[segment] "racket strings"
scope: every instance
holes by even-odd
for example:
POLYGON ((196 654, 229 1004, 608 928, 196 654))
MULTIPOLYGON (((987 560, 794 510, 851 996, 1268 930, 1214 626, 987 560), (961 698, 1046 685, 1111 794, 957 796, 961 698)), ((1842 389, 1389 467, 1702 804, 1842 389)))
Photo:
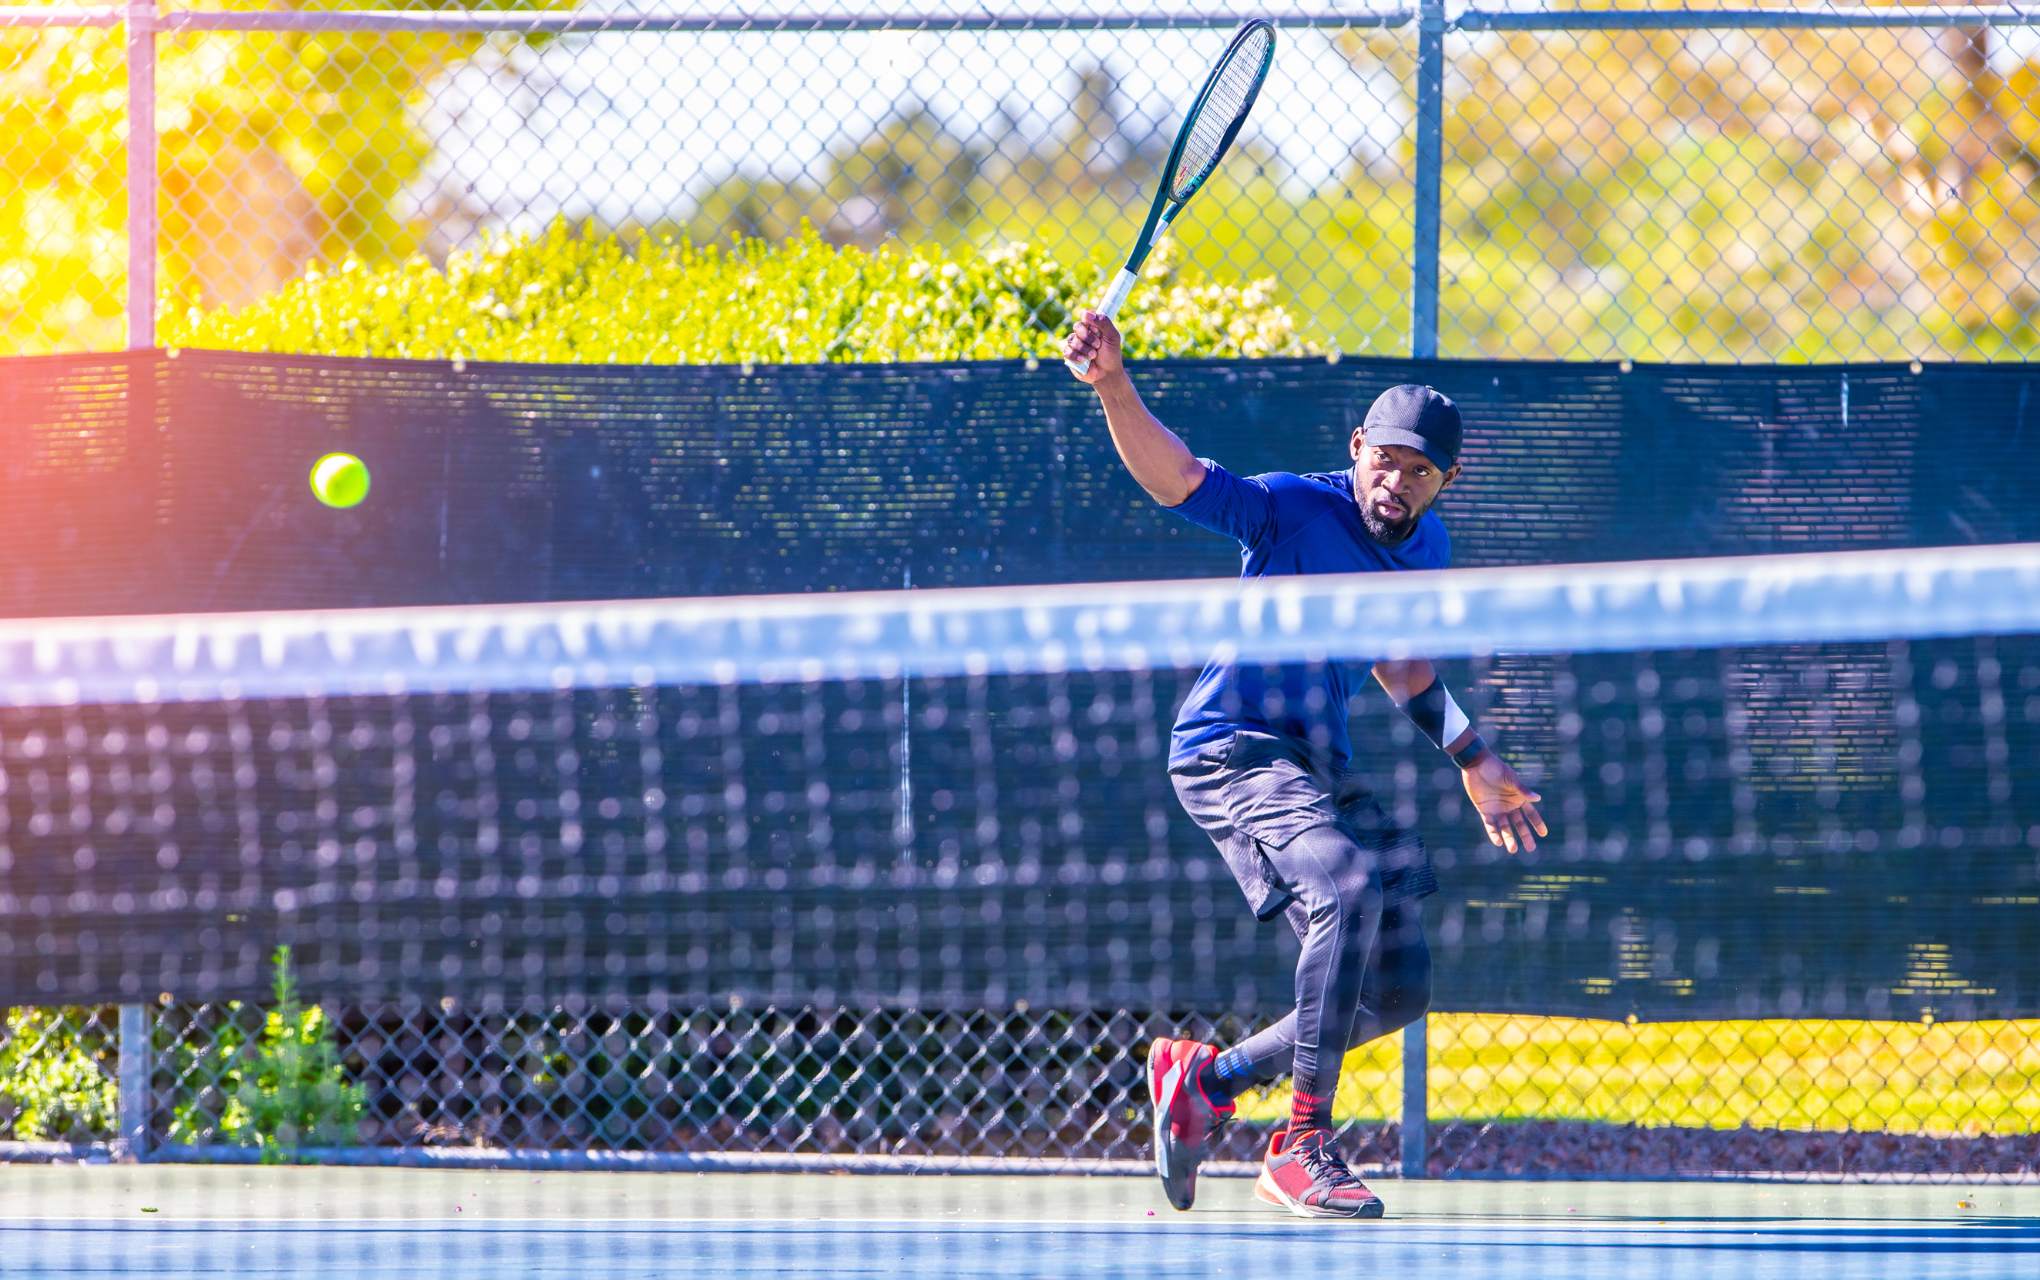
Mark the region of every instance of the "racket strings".
POLYGON ((1265 71, 1272 33, 1264 28, 1255 30, 1233 50, 1225 65, 1220 70, 1192 125, 1170 196, 1178 200, 1186 199, 1210 174, 1226 147, 1230 135, 1251 104, 1256 89, 1265 71))

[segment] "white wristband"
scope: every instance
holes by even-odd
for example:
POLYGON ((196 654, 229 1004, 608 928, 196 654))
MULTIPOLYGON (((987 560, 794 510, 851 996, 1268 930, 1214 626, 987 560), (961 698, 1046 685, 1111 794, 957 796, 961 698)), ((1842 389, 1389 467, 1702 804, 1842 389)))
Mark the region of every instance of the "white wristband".
POLYGON ((1443 734, 1440 747, 1449 750, 1451 744, 1470 727, 1470 721, 1447 690, 1444 694, 1445 708, 1443 734))

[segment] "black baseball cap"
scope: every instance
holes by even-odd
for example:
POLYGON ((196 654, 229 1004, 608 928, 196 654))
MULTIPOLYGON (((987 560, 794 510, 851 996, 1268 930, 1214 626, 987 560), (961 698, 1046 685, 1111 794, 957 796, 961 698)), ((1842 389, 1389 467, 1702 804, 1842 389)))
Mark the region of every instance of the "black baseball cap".
POLYGON ((1462 444, 1462 420, 1455 402, 1427 385, 1401 383, 1378 396, 1365 415, 1363 426, 1368 445, 1399 445, 1417 449, 1443 471, 1454 465, 1462 444))

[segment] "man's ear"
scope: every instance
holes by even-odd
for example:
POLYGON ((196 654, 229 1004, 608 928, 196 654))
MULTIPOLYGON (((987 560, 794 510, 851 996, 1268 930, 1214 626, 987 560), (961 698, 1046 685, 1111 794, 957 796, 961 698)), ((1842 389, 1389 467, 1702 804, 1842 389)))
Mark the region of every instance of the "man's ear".
POLYGON ((1461 476, 1462 466, 1456 462, 1453 466, 1445 472, 1440 487, 1441 492, 1461 476))
POLYGON ((1365 432, 1364 427, 1355 427, 1349 441, 1349 455, 1354 462, 1358 462, 1365 447, 1365 432))

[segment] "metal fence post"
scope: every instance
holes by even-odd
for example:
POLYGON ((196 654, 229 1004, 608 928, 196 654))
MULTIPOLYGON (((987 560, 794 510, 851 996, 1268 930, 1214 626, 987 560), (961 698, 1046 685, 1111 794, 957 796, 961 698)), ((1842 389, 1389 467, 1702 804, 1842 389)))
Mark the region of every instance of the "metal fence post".
POLYGON ((1426 1018, 1420 1018, 1404 1027, 1403 1036, 1403 1100, 1400 1127, 1401 1173, 1404 1178, 1422 1178, 1428 1176, 1428 1094, 1426 1018))
POLYGON ((1440 240, 1445 8, 1443 0, 1422 0, 1419 6, 1415 94, 1415 120, 1414 225, 1411 342, 1412 355, 1420 360, 1438 357, 1439 295, 1439 244, 1440 240))
POLYGON ((157 270, 157 196, 158 186, 155 107, 156 38, 157 22, 156 0, 128 0, 126 9, 127 101, 128 129, 127 158, 128 285, 127 308, 128 348, 143 351, 155 345, 154 312, 157 270))
POLYGON ((142 1004, 123 1004, 118 1008, 118 1132, 114 1145, 116 1155, 140 1159, 146 1158, 150 1150, 149 1118, 152 1069, 152 1043, 149 1006, 142 1004))

